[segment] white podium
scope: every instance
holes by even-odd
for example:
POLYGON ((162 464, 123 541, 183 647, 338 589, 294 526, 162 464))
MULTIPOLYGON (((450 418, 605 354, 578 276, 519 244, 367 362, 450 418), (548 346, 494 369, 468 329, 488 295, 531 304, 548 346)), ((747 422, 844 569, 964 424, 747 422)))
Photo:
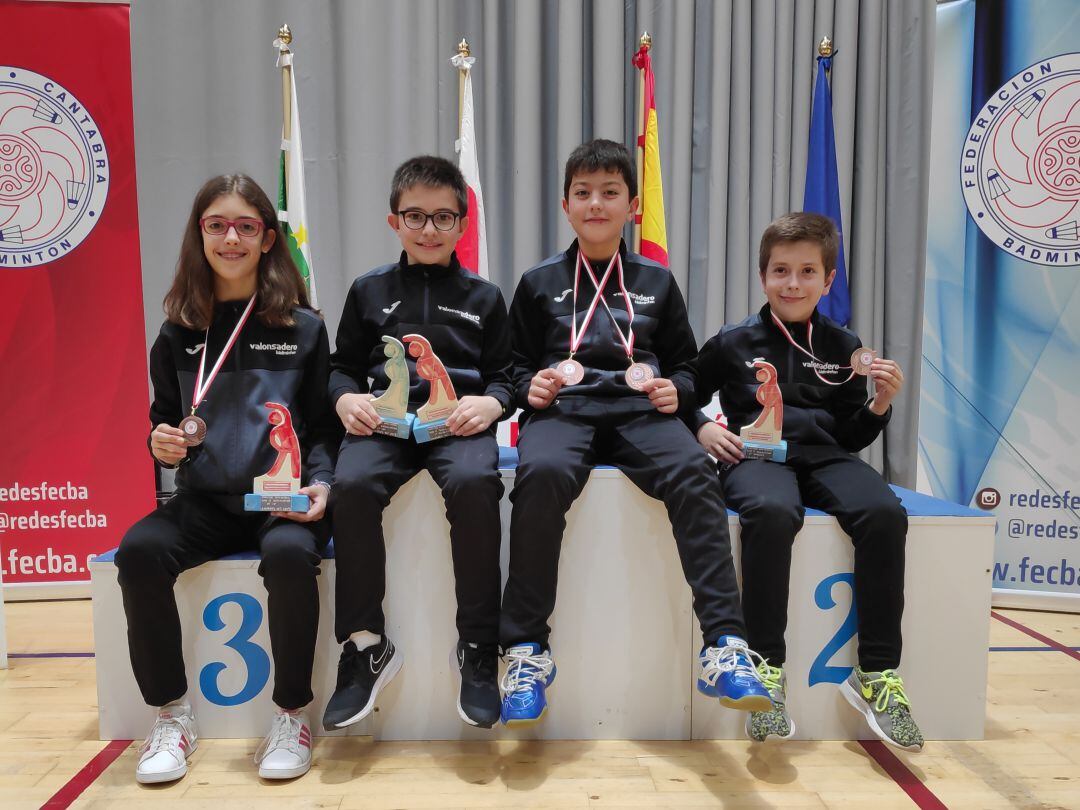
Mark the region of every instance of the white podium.
MULTIPOLYGON (((475 729, 459 721, 449 659, 455 641, 453 576, 443 500, 426 472, 402 487, 386 511, 388 632, 404 654, 404 666, 370 718, 346 731, 386 740, 526 738, 565 739, 742 739, 745 715, 726 710, 694 690, 701 638, 663 504, 642 494, 617 469, 597 469, 567 517, 551 643, 558 671, 545 721, 527 730, 475 729)), ((902 673, 921 728, 928 739, 979 739, 983 736, 994 518, 914 493, 901 492, 910 515, 902 673)), ((176 589, 183 625, 190 698, 203 736, 252 738, 265 734, 271 714, 272 677, 263 588, 253 557, 212 562, 182 575, 176 589)), ((855 645, 847 629, 851 599, 852 545, 831 517, 809 512, 795 545, 788 628, 789 706, 802 739, 852 739, 871 735, 839 695, 835 686, 855 661, 855 645)), ((153 714, 141 701, 130 669, 122 604, 111 553, 91 564, 102 739, 139 738, 147 733, 153 714)), ((316 727, 334 685, 339 650, 332 633, 334 562, 325 560, 320 577, 321 615, 311 714, 316 727)), ((510 501, 503 497, 503 568, 505 580, 510 501)), ((513 485, 514 470, 502 470, 508 492, 513 485)), ((728 521, 737 539, 737 518, 728 521)))

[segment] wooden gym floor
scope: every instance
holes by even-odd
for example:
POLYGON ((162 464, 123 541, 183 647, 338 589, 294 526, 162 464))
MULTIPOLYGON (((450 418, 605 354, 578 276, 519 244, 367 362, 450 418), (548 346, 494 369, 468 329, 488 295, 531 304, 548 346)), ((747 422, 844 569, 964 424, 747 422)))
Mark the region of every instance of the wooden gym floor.
MULTIPOLYGON (((9 603, 6 608, 11 668, 0 671, 0 808, 64 807, 127 808, 170 806, 238 810, 249 806, 335 808, 644 807, 847 808, 1080 808, 1080 615, 996 610, 991 633, 986 739, 978 742, 929 742, 920 754, 892 753, 879 743, 806 742, 760 745, 737 742, 376 743, 364 738, 317 739, 312 771, 300 779, 276 784, 260 782, 250 761, 258 740, 201 740, 185 778, 169 786, 143 787, 133 781, 136 743, 111 745, 98 740, 90 601, 9 603)), ((964 690, 964 683, 942 682, 940 689, 964 690)))

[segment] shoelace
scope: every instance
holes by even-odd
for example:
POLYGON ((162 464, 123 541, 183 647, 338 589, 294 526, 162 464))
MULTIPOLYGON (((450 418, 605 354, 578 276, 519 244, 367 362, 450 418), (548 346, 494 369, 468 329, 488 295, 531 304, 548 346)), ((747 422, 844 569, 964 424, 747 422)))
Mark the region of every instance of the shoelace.
POLYGON ((875 710, 884 712, 888 707, 891 700, 895 700, 896 704, 910 709, 910 704, 905 692, 902 680, 894 670, 883 670, 878 677, 865 683, 872 688, 877 683, 884 684, 875 701, 875 710))
POLYGON ((472 662, 472 669, 474 678, 484 681, 489 681, 494 678, 497 672, 497 647, 494 645, 480 645, 473 651, 472 662))
MULTIPOLYGON (((155 754, 161 751, 167 751, 174 753, 179 750, 180 742, 184 729, 179 720, 172 718, 159 718, 139 750, 140 755, 147 753, 155 754)), ((183 756, 184 752, 180 750, 180 755, 183 756)))
POLYGON ((510 693, 529 686, 534 682, 546 680, 554 665, 553 660, 547 655, 538 654, 534 655, 522 650, 512 649, 506 652, 508 663, 507 670, 502 681, 502 688, 505 693, 510 693))
POLYGON ((773 667, 763 660, 757 671, 760 679, 764 687, 771 691, 780 689, 783 672, 782 668, 778 667, 773 667))
POLYGON ((736 676, 740 675, 761 681, 757 668, 753 662, 754 657, 758 660, 759 664, 765 664, 764 660, 757 653, 742 647, 734 647, 729 645, 724 647, 707 647, 704 653, 705 660, 704 665, 703 678, 710 686, 714 685, 721 674, 725 672, 734 672, 736 676))
POLYGON ((349 683, 354 677, 355 673, 359 667, 361 656, 360 652, 354 650, 348 650, 338 661, 337 688, 341 688, 349 683))
POLYGON ((299 718, 287 712, 283 712, 276 715, 269 734, 264 740, 255 754, 255 763, 259 764, 268 752, 283 748, 295 754, 300 755, 300 746, 299 742, 303 724, 299 718))

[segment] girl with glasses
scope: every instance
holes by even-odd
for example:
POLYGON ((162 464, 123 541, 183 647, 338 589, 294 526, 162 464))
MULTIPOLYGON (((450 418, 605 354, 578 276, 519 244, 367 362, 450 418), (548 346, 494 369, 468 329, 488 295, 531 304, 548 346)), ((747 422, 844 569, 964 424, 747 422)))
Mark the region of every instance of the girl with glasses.
POLYGON ((270 732, 254 758, 264 779, 286 779, 304 774, 311 766, 311 734, 305 708, 312 700, 311 679, 319 613, 317 579, 322 552, 331 531, 325 515, 341 429, 326 395, 329 367, 328 335, 320 315, 311 308, 305 284, 288 251, 274 206, 253 179, 238 174, 213 177, 198 191, 185 229, 173 284, 164 301, 166 320, 149 354, 153 392, 149 449, 159 466, 177 469, 175 496, 127 530, 115 557, 126 616, 132 668, 144 701, 156 709, 156 720, 140 752, 135 779, 146 784, 182 778, 199 740, 182 657, 181 628, 173 588, 180 572, 227 554, 256 549, 262 558, 259 570, 268 591, 268 623, 274 666, 273 711, 270 732), (271 445, 267 401, 286 408, 276 424, 290 419, 300 445, 302 493, 311 499, 307 513, 244 512, 243 497, 275 461, 279 452, 271 445))

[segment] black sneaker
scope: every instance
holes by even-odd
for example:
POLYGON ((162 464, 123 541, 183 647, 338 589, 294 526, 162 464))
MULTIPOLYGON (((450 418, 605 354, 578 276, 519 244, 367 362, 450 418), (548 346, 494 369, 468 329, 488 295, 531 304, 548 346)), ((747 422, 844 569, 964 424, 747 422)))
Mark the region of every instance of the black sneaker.
POLYGON ((460 683, 457 705, 459 715, 463 721, 471 725, 490 729, 500 718, 501 699, 498 684, 498 653, 496 644, 478 644, 459 641, 451 656, 451 668, 459 675, 460 683))
POLYGON ((363 719, 372 711, 378 692, 391 681, 401 668, 403 657, 385 634, 378 643, 359 652, 352 641, 346 641, 339 660, 337 681, 334 693, 328 702, 323 717, 323 726, 327 730, 346 727, 363 719))

